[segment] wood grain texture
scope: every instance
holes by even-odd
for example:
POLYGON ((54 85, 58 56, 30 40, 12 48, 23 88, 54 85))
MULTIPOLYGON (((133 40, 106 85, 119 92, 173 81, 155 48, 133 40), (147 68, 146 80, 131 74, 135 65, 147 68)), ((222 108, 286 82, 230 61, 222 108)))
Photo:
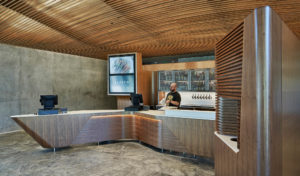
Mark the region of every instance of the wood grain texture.
POLYGON ((269 171, 265 171, 265 173, 268 173, 273 176, 282 176, 282 144, 282 133, 283 135, 282 126, 282 105, 282 68, 282 26, 283 22, 279 16, 271 8, 269 11, 270 29, 269 27, 270 36, 270 40, 266 39, 266 43, 270 42, 269 50, 270 56, 269 55, 270 60, 265 63, 270 67, 266 68, 271 71, 269 71, 269 88, 268 86, 269 97, 267 94, 266 96, 268 103, 268 111, 269 117, 264 119, 264 121, 268 121, 268 125, 269 127, 268 132, 266 129, 265 141, 267 141, 269 148, 269 153, 267 157, 269 157, 268 162, 269 160, 269 171))
POLYGON ((299 106, 300 102, 300 89, 299 91, 300 83, 299 77, 300 73, 300 40, 283 22, 282 27, 282 126, 283 133, 282 138, 283 156, 282 154, 283 171, 282 176, 295 176, 299 175, 300 171, 299 162, 300 164, 300 117, 299 119, 300 110, 299 106))
POLYGON ((239 173, 245 173, 245 175, 256 175, 256 171, 257 153, 256 149, 257 145, 256 143, 257 133, 257 122, 256 115, 257 117, 256 90, 256 71, 255 67, 256 63, 255 46, 255 25, 254 21, 255 17, 253 13, 244 20, 244 50, 243 48, 244 55, 243 62, 242 85, 242 93, 241 110, 240 133, 240 155, 238 165, 239 173))
POLYGON ((111 140, 124 139, 137 139, 136 131, 135 130, 135 125, 136 127, 135 121, 132 115, 107 115, 105 116, 94 116, 90 117, 83 127, 80 130, 79 134, 77 135, 75 140, 68 144, 68 145, 75 144, 83 144, 95 142, 99 142, 111 140))
POLYGON ((120 109, 124 109, 124 108, 132 105, 131 100, 130 102, 130 97, 128 96, 117 96, 117 108, 120 109))
POLYGON ((152 88, 151 93, 152 93, 151 98, 151 102, 152 104, 150 105, 157 105, 159 101, 158 86, 158 73, 157 71, 153 71, 152 74, 152 88))
MULTIPOLYGON (((246 173, 246 170, 251 175, 255 174, 260 175, 281 175, 282 161, 282 147, 281 108, 282 104, 281 99, 281 44, 281 20, 270 8, 264 7, 256 10, 254 14, 255 21, 253 26, 249 26, 249 32, 254 34, 245 34, 245 36, 254 35, 255 33, 254 29, 258 30, 253 42, 251 38, 245 38, 245 43, 250 41, 249 45, 254 45, 255 47, 244 48, 250 56, 256 56, 246 58, 248 63, 244 66, 248 65, 249 69, 243 78, 242 86, 245 93, 242 97, 242 111, 241 120, 245 119, 240 131, 245 130, 241 135, 241 139, 244 138, 244 144, 241 143, 241 152, 240 154, 242 162, 247 163, 247 168, 244 165, 242 173, 246 173), (248 162, 251 157, 253 162, 248 162)), ((249 22, 253 23, 252 18, 249 22)))
POLYGON ((264 7, 255 10, 252 14, 247 17, 244 22, 244 30, 242 86, 241 113, 240 138, 240 149, 238 153, 237 163, 235 158, 229 155, 217 155, 217 151, 222 149, 215 145, 216 151, 215 159, 216 171, 216 175, 235 175, 236 170, 227 169, 237 167, 237 175, 249 176, 256 175, 299 175, 299 166, 294 163, 299 163, 299 123, 299 115, 296 115, 299 110, 298 106, 299 94, 299 78, 295 78, 299 73, 300 68, 299 55, 299 40, 287 27, 273 10, 268 7, 264 7), (225 159, 230 161, 230 164, 224 163, 220 163, 225 159))
POLYGON ((156 147, 161 148, 162 148, 162 144, 163 140, 161 130, 162 132, 162 120, 155 119, 138 115, 135 115, 134 118, 135 118, 137 135, 139 140, 156 147))
POLYGON ((240 176, 238 173, 238 153, 236 153, 227 145, 217 136, 215 134, 214 139, 214 145, 215 165, 215 175, 218 176, 240 176))
POLYGON ((44 148, 56 148, 74 145, 113 140, 124 139, 135 139, 159 148, 207 157, 213 158, 213 144, 214 122, 213 120, 207 120, 169 117, 159 116, 140 113, 132 114, 116 114, 118 113, 108 114, 92 116, 90 114, 72 115, 23 117, 13 118, 24 130, 44 148))
POLYGON ((224 134, 236 136, 238 143, 238 148, 240 144, 240 118, 241 100, 242 78, 243 47, 243 43, 244 23, 241 23, 234 29, 216 44, 215 55, 216 53, 216 97, 216 129, 219 134, 224 134))
POLYGON ((182 70, 193 69, 210 68, 215 68, 215 61, 200 61, 198 62, 186 62, 180 63, 162 64, 157 64, 143 65, 143 70, 148 71, 156 71, 173 70, 182 70))
POLYGON ((117 1, 113 0, 99 1, 88 0, 86 1, 70 0, 58 1, 42 1, 0 0, 0 6, 1 15, 0 20, 1 25, 0 42, 8 44, 28 47, 96 58, 105 59, 107 54, 112 53, 120 53, 137 51, 148 57, 166 55, 182 54, 213 50, 216 42, 219 40, 256 8, 268 5, 272 7, 282 18, 295 33, 298 37, 300 36, 299 19, 300 4, 298 0, 280 1, 160 1, 117 1))
POLYGON ((30 126, 26 125, 23 121, 16 118, 12 119, 28 134, 34 139, 35 139, 37 143, 39 143, 42 147, 47 148, 51 148, 54 146, 50 144, 49 145, 48 141, 46 141, 42 138, 43 136, 42 137, 30 128, 30 126))
POLYGON ((163 148, 166 149, 181 152, 209 157, 213 157, 213 129, 215 129, 215 125, 213 120, 186 119, 184 118, 165 117, 163 120, 163 148))
MULTIPOLYGON (((99 114, 99 113, 85 113, 87 114, 72 114, 54 115, 34 116, 23 118, 19 118, 13 117, 12 119, 15 121, 29 134, 42 146, 46 148, 63 147, 68 146, 72 143, 80 132, 80 131, 88 121, 91 116, 99 114)), ((109 115, 115 113, 100 113, 101 114, 109 115)))

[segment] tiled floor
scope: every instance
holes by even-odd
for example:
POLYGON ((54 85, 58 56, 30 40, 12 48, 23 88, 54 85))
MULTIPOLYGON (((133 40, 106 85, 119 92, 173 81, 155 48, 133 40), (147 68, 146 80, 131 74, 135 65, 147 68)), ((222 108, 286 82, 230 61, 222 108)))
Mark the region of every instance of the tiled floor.
POLYGON ((202 159, 197 159, 162 153, 157 149, 140 144, 137 142, 120 142, 100 145, 94 144, 66 148, 57 150, 55 153, 51 150, 42 148, 29 136, 23 132, 17 132, 6 134, 0 134, 0 176, 12 176, 16 175, 29 176, 42 176, 46 175, 53 176, 80 176, 119 175, 121 176, 126 175, 130 176, 139 175, 143 176, 152 175, 188 175, 213 176, 214 172, 212 164, 202 159))

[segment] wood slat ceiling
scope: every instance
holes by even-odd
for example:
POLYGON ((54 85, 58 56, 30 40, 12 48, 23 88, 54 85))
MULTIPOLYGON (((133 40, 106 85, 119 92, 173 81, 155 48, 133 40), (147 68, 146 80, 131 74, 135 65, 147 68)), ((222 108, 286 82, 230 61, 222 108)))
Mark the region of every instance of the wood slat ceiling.
POLYGON ((214 50, 215 43, 236 26, 255 8, 268 5, 276 11, 298 37, 300 36, 300 0, 282 1, 215 1, 175 0, 171 1, 163 0, 72 0, 0 0, 0 42, 8 44, 65 53, 103 59, 106 59, 107 54, 116 53, 133 52, 137 51, 142 53, 144 57, 148 57, 168 55, 182 54, 214 50))

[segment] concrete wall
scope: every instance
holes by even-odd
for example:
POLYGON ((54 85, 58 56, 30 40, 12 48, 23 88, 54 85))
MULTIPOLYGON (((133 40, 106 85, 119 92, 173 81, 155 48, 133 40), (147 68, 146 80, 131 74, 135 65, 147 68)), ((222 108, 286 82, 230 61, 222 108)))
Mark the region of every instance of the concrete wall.
POLYGON ((116 108, 116 98, 112 96, 107 96, 107 62, 103 60, 71 55, 57 53, 45 51, 0 44, 0 133, 20 129, 10 118, 11 115, 36 113, 41 106, 39 100, 41 94, 58 94, 58 103, 57 107, 66 107, 70 110, 97 109, 112 109, 116 108))

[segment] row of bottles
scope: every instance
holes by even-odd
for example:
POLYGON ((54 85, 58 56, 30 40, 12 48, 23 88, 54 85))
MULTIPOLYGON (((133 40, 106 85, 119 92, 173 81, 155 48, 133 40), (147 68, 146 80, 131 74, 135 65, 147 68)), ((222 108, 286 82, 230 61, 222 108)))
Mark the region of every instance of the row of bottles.
POLYGON ((160 85, 159 90, 168 91, 170 88, 170 83, 171 85, 172 81, 166 81, 162 80, 161 82, 160 80, 160 85))
POLYGON ((192 73, 191 77, 192 81, 200 81, 205 80, 205 70, 201 70, 197 71, 193 70, 192 73))
POLYGON ((201 69, 197 70, 193 70, 175 71, 163 71, 159 72, 159 91, 169 91, 170 84, 173 82, 176 82, 178 91, 207 91, 214 92, 215 90, 215 82, 216 84, 215 77, 215 69, 201 69))
POLYGON ((176 71, 175 74, 175 79, 176 83, 178 81, 188 81, 188 72, 186 71, 176 71))
POLYGON ((167 81, 173 81, 173 76, 172 71, 164 71, 159 73, 160 76, 160 80, 167 81))
POLYGON ((205 81, 203 80, 204 81, 192 82, 191 85, 191 90, 194 91, 209 91, 205 88, 208 86, 205 85, 205 81))
POLYGON ((181 91, 182 90, 188 90, 188 82, 187 81, 185 82, 177 82, 177 90, 181 91))

